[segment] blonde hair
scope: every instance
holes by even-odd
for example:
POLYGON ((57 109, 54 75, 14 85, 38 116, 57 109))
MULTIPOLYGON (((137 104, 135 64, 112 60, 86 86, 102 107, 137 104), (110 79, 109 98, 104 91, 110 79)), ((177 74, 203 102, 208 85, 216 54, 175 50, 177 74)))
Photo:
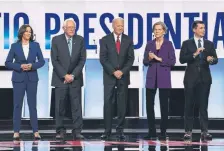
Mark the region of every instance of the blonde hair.
POLYGON ((163 30, 164 30, 165 34, 167 33, 167 29, 168 29, 165 23, 161 21, 157 22, 153 25, 153 32, 154 30, 156 25, 161 25, 163 30))

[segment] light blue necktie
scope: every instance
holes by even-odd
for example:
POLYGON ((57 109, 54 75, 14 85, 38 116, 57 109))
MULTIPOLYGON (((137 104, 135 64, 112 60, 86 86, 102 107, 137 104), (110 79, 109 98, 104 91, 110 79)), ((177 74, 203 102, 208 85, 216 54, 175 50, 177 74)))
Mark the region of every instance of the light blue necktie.
POLYGON ((68 46, 70 54, 71 57, 72 51, 72 41, 70 37, 68 40, 68 46))

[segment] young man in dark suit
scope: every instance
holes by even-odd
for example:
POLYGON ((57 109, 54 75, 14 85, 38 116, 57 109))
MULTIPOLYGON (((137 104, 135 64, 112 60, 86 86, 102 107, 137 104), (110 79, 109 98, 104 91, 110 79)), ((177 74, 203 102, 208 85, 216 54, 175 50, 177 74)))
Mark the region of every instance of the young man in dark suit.
POLYGON ((211 140, 213 136, 208 133, 208 114, 207 110, 208 106, 208 101, 212 79, 210 71, 209 65, 217 64, 218 60, 213 42, 210 41, 203 38, 205 34, 205 25, 203 21, 194 21, 192 28, 194 33, 194 37, 188 40, 184 41, 181 48, 180 57, 180 63, 187 63, 187 66, 184 79, 185 95, 185 131, 184 140, 192 140, 192 133, 194 112, 194 105, 197 100, 199 105, 199 110, 201 129, 201 140, 211 140))

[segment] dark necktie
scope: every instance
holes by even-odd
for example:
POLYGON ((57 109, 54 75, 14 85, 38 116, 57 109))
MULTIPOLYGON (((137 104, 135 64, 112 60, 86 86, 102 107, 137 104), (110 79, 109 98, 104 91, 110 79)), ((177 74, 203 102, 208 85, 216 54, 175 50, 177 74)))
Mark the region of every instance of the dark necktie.
POLYGON ((120 51, 120 47, 121 43, 120 44, 119 36, 117 36, 116 45, 117 52, 119 55, 120 51))
MULTIPOLYGON (((203 52, 200 52, 199 56, 200 60, 201 65, 203 62, 203 52)), ((198 48, 201 48, 202 47, 200 38, 198 41, 198 48)))

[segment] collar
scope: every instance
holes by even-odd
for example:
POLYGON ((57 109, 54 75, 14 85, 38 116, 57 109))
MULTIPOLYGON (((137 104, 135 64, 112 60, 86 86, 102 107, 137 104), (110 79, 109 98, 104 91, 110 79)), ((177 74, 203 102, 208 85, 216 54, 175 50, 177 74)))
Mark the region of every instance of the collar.
MULTIPOLYGON (((118 35, 117 35, 113 32, 114 38, 116 43, 117 39, 118 35)), ((119 35, 119 39, 121 42, 122 36, 122 34, 119 35)))

